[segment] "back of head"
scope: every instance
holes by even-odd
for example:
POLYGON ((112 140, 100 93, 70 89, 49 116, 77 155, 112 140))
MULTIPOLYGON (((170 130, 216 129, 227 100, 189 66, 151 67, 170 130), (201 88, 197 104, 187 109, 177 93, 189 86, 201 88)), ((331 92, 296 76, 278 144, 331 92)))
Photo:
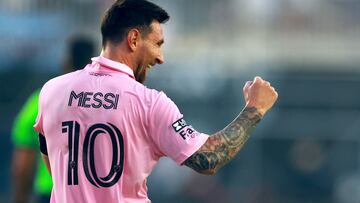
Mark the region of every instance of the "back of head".
POLYGON ((102 43, 103 47, 105 47, 107 42, 118 43, 122 41, 126 35, 129 30, 133 28, 138 28, 144 36, 151 31, 150 24, 155 20, 161 23, 166 22, 169 18, 168 13, 163 9, 155 4, 150 2, 146 0, 117 0, 107 11, 104 16, 101 23, 102 43))

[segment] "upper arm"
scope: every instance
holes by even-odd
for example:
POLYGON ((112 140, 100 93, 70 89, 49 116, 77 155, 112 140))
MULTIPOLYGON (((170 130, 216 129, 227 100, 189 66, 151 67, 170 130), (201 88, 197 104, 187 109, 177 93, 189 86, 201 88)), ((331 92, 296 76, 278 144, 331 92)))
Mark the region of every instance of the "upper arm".
POLYGON ((151 137, 154 142, 156 148, 160 153, 162 155, 168 156, 178 164, 182 164, 187 158, 201 147, 205 142, 208 138, 208 135, 197 132, 193 127, 186 122, 176 105, 163 93, 159 93, 153 105, 149 114, 150 128, 149 132, 151 137))

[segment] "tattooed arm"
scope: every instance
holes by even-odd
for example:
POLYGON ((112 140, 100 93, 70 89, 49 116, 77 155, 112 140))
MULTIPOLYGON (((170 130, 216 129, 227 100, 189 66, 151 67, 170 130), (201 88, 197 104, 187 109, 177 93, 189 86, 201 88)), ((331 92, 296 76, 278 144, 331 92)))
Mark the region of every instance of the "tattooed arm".
POLYGON ((270 83, 261 79, 255 79, 254 82, 247 82, 244 89, 245 100, 248 104, 238 116, 238 117, 222 130, 209 137, 206 143, 196 152, 185 161, 184 164, 189 167, 200 173, 207 174, 214 174, 223 166, 233 158, 238 153, 249 137, 251 132, 257 125, 265 113, 273 105, 277 98, 277 94, 274 88, 270 86, 270 83), (260 88, 260 94, 258 93, 260 88), (258 101, 260 98, 261 102, 258 101))
POLYGON ((246 108, 241 112, 237 118, 224 129, 209 137, 207 142, 194 154, 184 162, 185 165, 195 170, 200 173, 210 174, 214 174, 215 172, 229 161, 238 153, 249 137, 251 132, 256 126, 259 122, 262 117, 255 107, 250 108, 246 108))

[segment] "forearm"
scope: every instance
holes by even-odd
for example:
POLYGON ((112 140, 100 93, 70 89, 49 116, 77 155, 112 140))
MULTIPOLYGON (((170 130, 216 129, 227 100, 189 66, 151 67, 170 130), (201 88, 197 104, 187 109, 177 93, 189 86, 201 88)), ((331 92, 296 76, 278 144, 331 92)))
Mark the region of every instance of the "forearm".
POLYGON ((233 158, 234 158, 248 139, 252 130, 256 127, 260 120, 261 120, 262 116, 256 108, 251 107, 249 108, 245 108, 238 116, 238 117, 222 130, 209 137, 206 143, 194 154, 185 161, 184 164, 200 173, 209 174, 213 174, 220 168, 233 158))

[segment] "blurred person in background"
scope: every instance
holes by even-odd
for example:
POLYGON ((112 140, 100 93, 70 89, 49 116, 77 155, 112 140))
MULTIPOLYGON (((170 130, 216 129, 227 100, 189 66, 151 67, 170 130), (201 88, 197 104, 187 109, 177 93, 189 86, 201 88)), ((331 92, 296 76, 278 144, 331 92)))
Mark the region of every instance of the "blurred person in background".
POLYGON ((117 0, 106 13, 102 21, 101 28, 103 49, 100 56, 92 58, 92 62, 82 70, 63 75, 48 81, 41 89, 38 115, 34 127, 39 134, 40 146, 44 161, 54 180, 51 202, 84 202, 88 203, 135 202, 150 202, 147 193, 146 180, 161 157, 166 156, 172 159, 179 165, 185 165, 202 174, 214 174, 238 153, 266 112, 272 107, 277 98, 277 93, 270 83, 257 76, 253 81, 248 81, 243 88, 244 97, 246 105, 237 118, 222 130, 210 136, 196 131, 192 126, 187 123, 174 102, 163 93, 150 89, 143 85, 148 70, 154 65, 164 63, 162 48, 164 40, 161 24, 169 19, 168 13, 160 7, 146 0, 117 0))
MULTIPOLYGON (((36 89, 30 96, 15 119, 12 131, 12 140, 14 147, 12 165, 13 187, 13 201, 16 203, 24 203, 31 202, 33 198, 36 203, 49 203, 52 187, 52 182, 51 177, 40 157, 38 136, 33 127, 38 111, 38 102, 40 91, 40 89, 36 89)), ((95 46, 93 41, 86 37, 81 35, 70 38, 67 49, 67 55, 63 64, 62 71, 66 73, 84 68, 94 54, 95 46)))

